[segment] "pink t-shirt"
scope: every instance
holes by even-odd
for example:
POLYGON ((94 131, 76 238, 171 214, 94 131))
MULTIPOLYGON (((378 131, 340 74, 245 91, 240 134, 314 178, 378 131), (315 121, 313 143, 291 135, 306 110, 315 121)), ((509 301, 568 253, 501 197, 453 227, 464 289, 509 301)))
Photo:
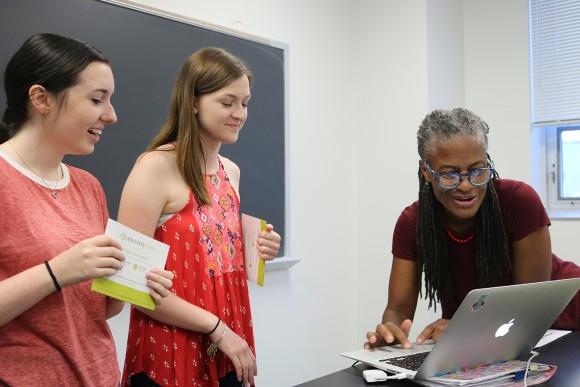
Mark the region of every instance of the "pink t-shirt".
MULTIPOLYGON (((106 302, 105 296, 90 290, 91 280, 51 294, 34 306, 0 328, 0 385, 21 386, 117 386, 120 377, 113 337, 105 318, 106 302)), ((50 197, 51 189, 46 188, 38 178, 21 168, 0 150, 0 281, 53 258, 82 240, 103 233, 108 216, 104 193, 98 181, 90 174, 77 168, 62 166, 65 178, 59 183, 57 199, 50 197)))

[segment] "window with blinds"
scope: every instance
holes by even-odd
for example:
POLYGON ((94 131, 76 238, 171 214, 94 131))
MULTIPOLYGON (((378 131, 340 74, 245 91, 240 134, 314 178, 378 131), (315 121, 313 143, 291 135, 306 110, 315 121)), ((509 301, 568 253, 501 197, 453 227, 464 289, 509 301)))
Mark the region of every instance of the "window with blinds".
POLYGON ((532 74, 532 121, 534 136, 539 139, 538 143, 544 149, 535 149, 544 156, 538 166, 545 179, 544 200, 551 217, 580 218, 580 0, 530 0, 530 39, 532 74))

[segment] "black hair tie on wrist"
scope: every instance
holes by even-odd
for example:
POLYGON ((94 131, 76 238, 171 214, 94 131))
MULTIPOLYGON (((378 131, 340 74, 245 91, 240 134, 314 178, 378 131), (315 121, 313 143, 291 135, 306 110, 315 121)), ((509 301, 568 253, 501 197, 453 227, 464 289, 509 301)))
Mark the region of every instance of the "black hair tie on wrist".
POLYGON ((211 335, 218 327, 221 321, 221 320, 218 316, 218 320, 214 328, 208 333, 207 334, 207 335, 211 335))
POLYGON ((62 290, 54 274, 53 273, 49 264, 48 261, 44 261, 44 263, 50 275, 57 290, 57 291, 61 291, 62 290))

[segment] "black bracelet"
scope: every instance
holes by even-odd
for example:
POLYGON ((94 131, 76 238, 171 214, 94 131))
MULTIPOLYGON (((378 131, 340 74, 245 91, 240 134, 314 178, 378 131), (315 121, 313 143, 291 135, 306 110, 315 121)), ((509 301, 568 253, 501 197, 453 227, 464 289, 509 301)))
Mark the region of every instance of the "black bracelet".
POLYGON ((61 291, 62 290, 54 274, 53 273, 49 264, 48 261, 44 261, 46 267, 50 275, 57 290, 57 291, 61 291))
POLYGON ((207 334, 207 335, 211 335, 218 327, 221 321, 221 320, 218 316, 218 321, 213 329, 208 333, 207 334))

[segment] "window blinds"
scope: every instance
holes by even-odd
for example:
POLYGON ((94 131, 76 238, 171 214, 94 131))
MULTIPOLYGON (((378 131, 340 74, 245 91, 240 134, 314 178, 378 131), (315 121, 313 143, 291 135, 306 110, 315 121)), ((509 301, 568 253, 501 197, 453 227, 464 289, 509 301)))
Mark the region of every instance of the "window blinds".
POLYGON ((546 124, 561 121, 576 121, 580 119, 580 1, 574 0, 530 0, 531 61, 532 65, 532 121, 536 124, 546 124))

